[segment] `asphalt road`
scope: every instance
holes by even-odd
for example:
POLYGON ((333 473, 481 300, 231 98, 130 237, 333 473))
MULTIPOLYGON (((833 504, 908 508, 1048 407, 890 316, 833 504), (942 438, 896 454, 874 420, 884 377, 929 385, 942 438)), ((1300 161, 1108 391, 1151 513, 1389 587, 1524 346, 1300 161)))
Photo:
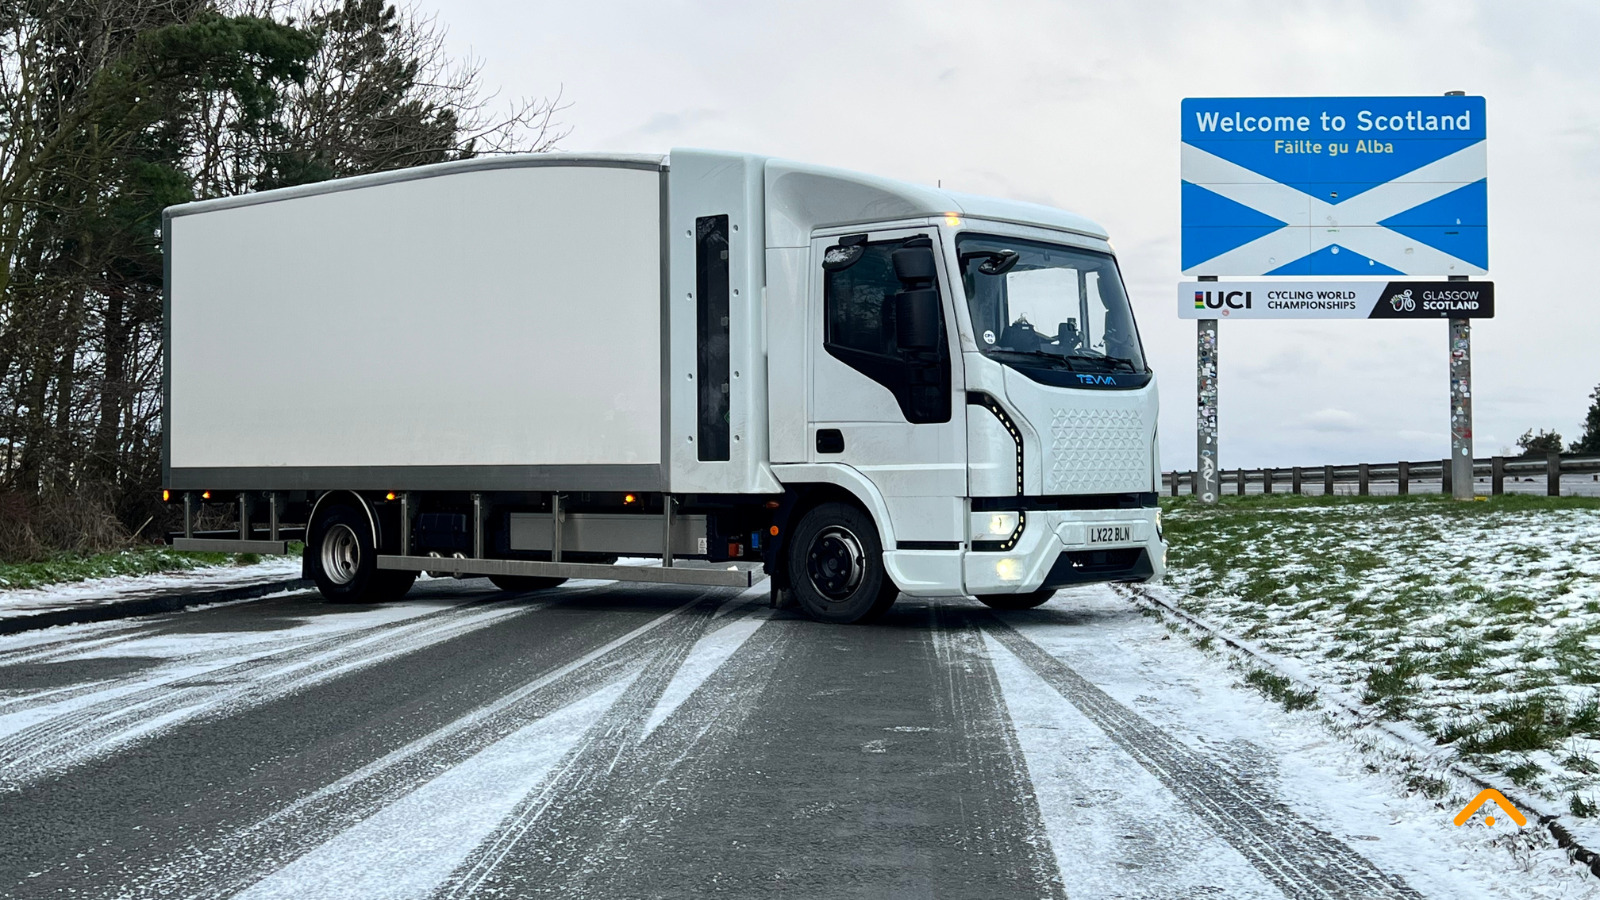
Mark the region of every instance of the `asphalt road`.
MULTIPOLYGON (((747 591, 583 583, 539 594, 506 595, 479 581, 421 583, 408 600, 380 607, 329 607, 308 594, 127 622, 46 631, 0 639, 0 897, 952 897, 1421 897, 1391 860, 1337 834, 1328 822, 1346 813, 1282 799, 1271 777, 1142 709, 1119 696, 1118 658, 1087 655, 1119 629, 1138 629, 1143 642, 1160 632, 1102 590, 1087 607, 1067 595, 1032 613, 996 615, 975 604, 901 601, 879 626, 831 627, 767 609, 764 587, 747 591), (1106 773, 1094 787, 1075 783, 1089 769, 1106 773)), ((1223 682, 1203 690, 1241 693, 1223 682)))

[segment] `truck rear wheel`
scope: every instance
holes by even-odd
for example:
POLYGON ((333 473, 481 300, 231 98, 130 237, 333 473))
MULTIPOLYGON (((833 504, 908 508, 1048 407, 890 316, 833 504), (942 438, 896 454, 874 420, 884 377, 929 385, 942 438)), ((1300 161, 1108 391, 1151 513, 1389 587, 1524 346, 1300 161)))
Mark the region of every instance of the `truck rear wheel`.
POLYGON ((798 604, 811 618, 834 623, 862 623, 882 615, 894 603, 899 591, 884 569, 882 545, 871 517, 854 505, 829 501, 803 514, 792 536, 786 565, 788 577, 798 604))
POLYGON ((994 610, 1023 610, 1035 608, 1050 600, 1056 593, 1056 589, 1043 589, 1023 594, 1011 594, 981 595, 976 598, 994 610))
POLYGON ((488 577, 492 584, 500 590, 510 592, 529 592, 550 589, 562 584, 568 579, 556 577, 492 575, 488 577))
POLYGON ((350 506, 340 505, 331 508, 313 524, 305 552, 310 558, 313 577, 319 591, 327 601, 335 603, 382 602, 399 598, 409 591, 416 578, 416 572, 380 570, 376 568, 377 552, 370 523, 365 515, 350 506))

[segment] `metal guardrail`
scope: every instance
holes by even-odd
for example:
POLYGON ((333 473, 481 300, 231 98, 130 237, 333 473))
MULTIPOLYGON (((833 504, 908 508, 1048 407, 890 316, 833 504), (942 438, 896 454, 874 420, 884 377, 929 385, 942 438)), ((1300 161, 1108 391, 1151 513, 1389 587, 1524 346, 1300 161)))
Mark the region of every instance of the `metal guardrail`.
MULTIPOLYGON (((1452 493, 1451 460, 1444 459, 1435 461, 1375 463, 1302 467, 1223 470, 1218 474, 1223 494, 1231 484, 1237 494, 1245 494, 1248 485, 1259 485, 1262 493, 1273 493, 1275 488, 1285 488, 1291 493, 1304 494, 1308 485, 1321 487, 1323 494, 1334 494, 1336 485, 1355 484, 1359 495, 1368 495, 1374 483, 1394 482, 1400 495, 1410 494, 1411 482, 1439 480, 1443 494, 1452 493)), ((1542 457, 1514 457, 1496 456, 1473 460, 1474 477, 1488 476, 1492 495, 1504 494, 1506 478, 1545 475, 1547 496, 1560 496, 1562 475, 1600 475, 1600 456, 1588 455, 1583 456, 1552 453, 1542 457)), ((1169 471, 1163 474, 1163 489, 1173 496, 1197 491, 1198 480, 1195 471, 1169 471)))

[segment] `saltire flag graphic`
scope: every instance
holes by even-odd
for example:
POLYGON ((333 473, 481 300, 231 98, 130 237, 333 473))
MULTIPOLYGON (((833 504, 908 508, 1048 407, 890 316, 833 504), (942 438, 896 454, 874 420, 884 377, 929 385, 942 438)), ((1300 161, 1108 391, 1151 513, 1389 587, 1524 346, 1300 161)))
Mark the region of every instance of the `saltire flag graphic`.
POLYGON ((1182 268, 1185 273, 1216 275, 1482 275, 1488 271, 1485 101, 1482 97, 1437 96, 1429 97, 1185 99, 1182 104, 1182 268))

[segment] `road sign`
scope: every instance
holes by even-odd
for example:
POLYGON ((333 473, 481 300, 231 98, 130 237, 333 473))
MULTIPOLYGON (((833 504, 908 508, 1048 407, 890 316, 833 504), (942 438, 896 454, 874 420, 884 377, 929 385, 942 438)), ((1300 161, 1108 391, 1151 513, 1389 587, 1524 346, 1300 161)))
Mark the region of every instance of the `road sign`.
POLYGON ((1494 286, 1492 282, 1446 281, 1429 282, 1415 281, 1199 281, 1178 284, 1178 313, 1184 319, 1395 319, 1492 318, 1494 314, 1494 286))
POLYGON ((1192 274, 1256 276, 1457 275, 1486 274, 1488 266, 1485 102, 1481 96, 1189 99, 1182 101, 1182 271, 1192 274))

